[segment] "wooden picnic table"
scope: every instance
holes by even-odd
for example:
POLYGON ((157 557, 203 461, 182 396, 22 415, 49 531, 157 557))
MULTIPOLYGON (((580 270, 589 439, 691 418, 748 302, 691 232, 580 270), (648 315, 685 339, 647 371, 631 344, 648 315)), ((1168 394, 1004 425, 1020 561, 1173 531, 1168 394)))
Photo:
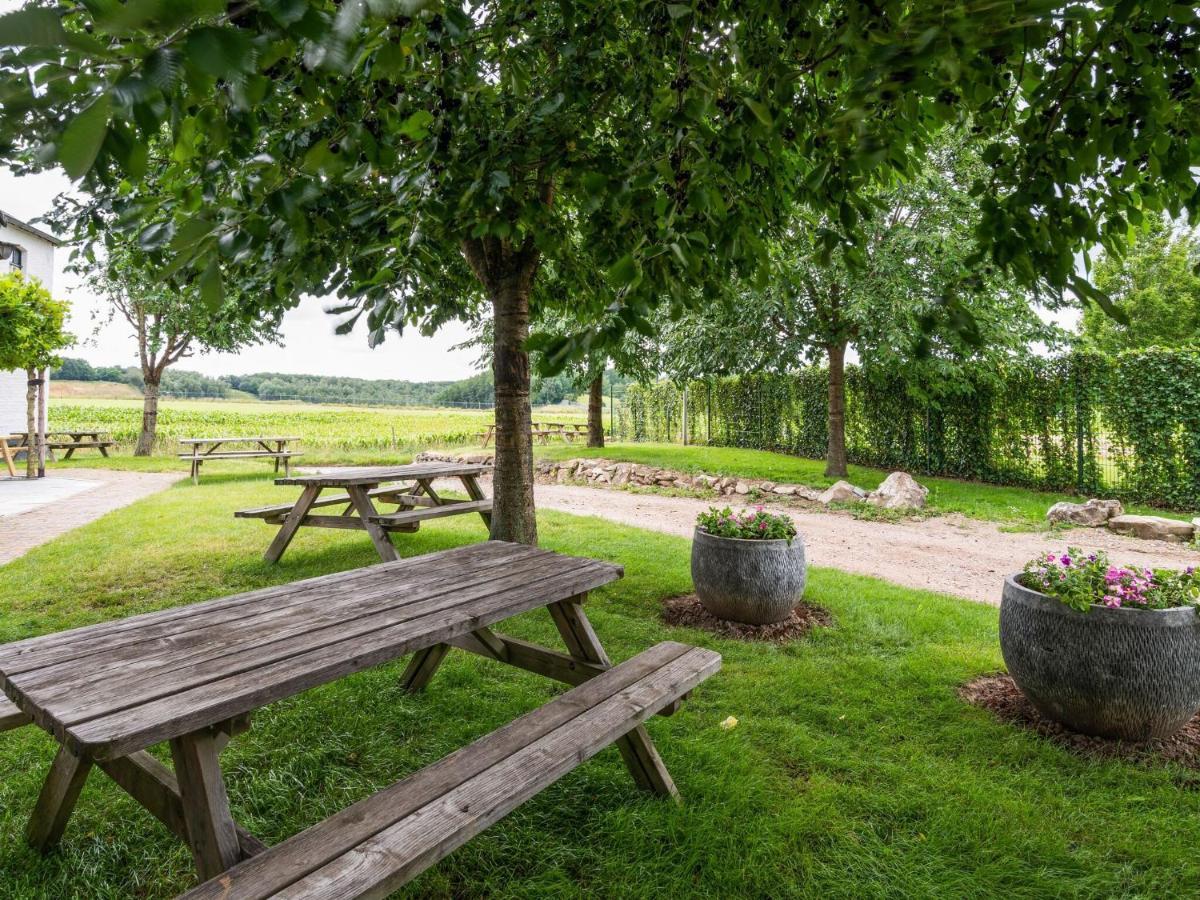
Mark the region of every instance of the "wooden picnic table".
MULTIPOLYGON (((531 423, 531 436, 540 443, 548 445, 550 436, 561 436, 566 443, 573 443, 576 436, 587 434, 588 427, 587 423, 569 423, 536 421, 531 423)), ((483 439, 482 447, 487 447, 490 442, 494 440, 496 427, 493 423, 488 426, 486 431, 477 435, 483 439)))
POLYGON ((299 441, 298 436, 250 436, 245 437, 228 437, 180 439, 179 443, 190 448, 191 453, 179 453, 180 458, 189 460, 191 465, 191 476, 194 484, 198 484, 200 469, 203 462, 214 459, 274 458, 274 470, 277 474, 282 461, 285 475, 290 472, 290 459, 303 454, 299 451, 288 449, 288 444, 299 441), (227 445, 253 445, 248 449, 223 449, 227 445))
MULTIPOLYGON (((76 450, 89 449, 98 449, 103 457, 108 457, 108 448, 116 446, 108 432, 95 429, 48 431, 45 436, 47 450, 52 452, 56 450, 66 450, 63 459, 70 459, 76 450)), ((30 442, 28 432, 16 432, 12 435, 18 443, 11 445, 15 448, 28 448, 30 442)))
POLYGON ((614 740, 639 784, 664 795, 676 790, 642 723, 655 714, 670 714, 692 688, 719 668, 719 655, 669 642, 613 668, 582 609, 587 592, 622 577, 621 566, 514 544, 488 542, 0 645, 0 687, 12 702, 0 701, 0 731, 35 723, 60 744, 30 820, 26 837, 43 852, 59 842, 90 770, 97 766, 190 847, 201 878, 221 877, 196 890, 203 897, 264 897, 294 886, 293 896, 383 896, 614 740), (233 821, 219 755, 230 738, 249 728, 252 713, 269 704, 414 652, 401 684, 407 691, 423 690, 452 646, 578 687, 504 728, 270 850, 233 821), (545 606, 568 647, 563 653, 493 632, 488 626, 545 606), (173 770, 146 751, 169 741, 173 770), (392 836, 397 843, 385 854, 369 851, 392 836))
POLYGON ((392 532, 415 532, 423 520, 476 512, 490 527, 492 500, 486 497, 478 482, 479 476, 491 470, 489 465, 461 463, 430 462, 395 466, 349 467, 324 472, 277 479, 276 485, 296 485, 303 488, 297 502, 237 511, 234 517, 259 519, 281 527, 263 557, 269 562, 277 562, 300 527, 355 529, 366 531, 384 562, 399 558, 389 536, 392 532), (444 498, 434 488, 432 482, 439 478, 458 478, 470 499, 465 501, 444 498), (313 514, 312 510, 342 505, 345 509, 338 515, 313 514), (394 512, 382 512, 376 503, 396 505, 394 512), (333 489, 339 493, 321 498, 322 492, 333 489))
POLYGON ((13 435, 0 435, 0 456, 2 456, 8 473, 10 477, 16 477, 17 473, 14 464, 14 450, 22 446, 17 436, 13 435))

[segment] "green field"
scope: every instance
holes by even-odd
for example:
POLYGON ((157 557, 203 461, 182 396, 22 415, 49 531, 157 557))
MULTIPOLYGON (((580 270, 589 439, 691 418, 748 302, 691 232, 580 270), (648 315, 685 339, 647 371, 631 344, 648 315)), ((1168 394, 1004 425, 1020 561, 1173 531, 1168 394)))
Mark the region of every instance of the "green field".
MULTIPOLYGON (((464 446, 480 442, 478 436, 494 420, 491 409, 335 406, 282 402, 166 399, 160 403, 158 418, 158 446, 164 450, 177 450, 177 439, 194 437, 270 435, 293 435, 301 438, 303 447, 351 451, 411 450, 432 446, 464 446)), ((136 441, 141 421, 141 400, 75 398, 50 403, 51 429, 92 427, 108 431, 119 444, 131 445, 136 441)), ((586 421, 584 409, 547 408, 535 411, 535 416, 569 422, 586 421)))

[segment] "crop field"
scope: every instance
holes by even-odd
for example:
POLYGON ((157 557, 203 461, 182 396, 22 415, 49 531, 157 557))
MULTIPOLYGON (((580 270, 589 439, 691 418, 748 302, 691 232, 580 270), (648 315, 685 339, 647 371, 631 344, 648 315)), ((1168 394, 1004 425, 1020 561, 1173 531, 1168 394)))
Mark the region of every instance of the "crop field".
MULTIPOLYGON (((493 411, 445 408, 328 406, 311 404, 208 400, 166 400, 160 401, 157 429, 159 447, 175 451, 177 439, 192 437, 275 435, 299 436, 305 446, 345 450, 380 450, 437 446, 468 446, 479 442, 478 436, 493 420, 493 411)), ((135 443, 141 424, 141 400, 73 398, 50 401, 50 429, 97 428, 109 432, 117 443, 128 445, 135 443)), ((534 417, 566 422, 586 422, 585 410, 555 407, 535 411, 534 417)))

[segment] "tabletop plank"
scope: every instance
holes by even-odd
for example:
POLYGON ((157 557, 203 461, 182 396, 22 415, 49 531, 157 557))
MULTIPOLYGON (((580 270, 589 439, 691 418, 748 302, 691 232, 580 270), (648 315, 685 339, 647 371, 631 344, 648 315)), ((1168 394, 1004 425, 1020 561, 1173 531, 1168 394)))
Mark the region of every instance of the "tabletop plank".
POLYGON ((178 443, 187 445, 218 443, 242 443, 246 442, 295 441, 301 440, 300 436, 257 436, 235 437, 196 438, 178 439, 178 443))
POLYGON ((486 543, 319 578, 196 606, 209 608, 183 618, 174 610, 144 616, 121 631, 100 625, 76 630, 66 642, 61 635, 47 636, 48 652, 39 655, 38 639, 22 642, 24 653, 0 647, 0 686, 27 713, 75 751, 107 760, 228 719, 315 686, 448 640, 516 614, 583 593, 622 577, 621 566, 503 542, 486 543), (52 660, 45 665, 29 667, 29 660, 52 660), (109 645, 97 650, 93 637, 109 645), (56 666, 51 678, 40 670, 56 666))
POLYGON ((428 462, 393 466, 347 467, 333 471, 289 476, 275 480, 276 485, 297 485, 301 486, 316 485, 328 487, 342 487, 429 478, 439 478, 481 474, 491 471, 491 465, 471 463, 428 462))

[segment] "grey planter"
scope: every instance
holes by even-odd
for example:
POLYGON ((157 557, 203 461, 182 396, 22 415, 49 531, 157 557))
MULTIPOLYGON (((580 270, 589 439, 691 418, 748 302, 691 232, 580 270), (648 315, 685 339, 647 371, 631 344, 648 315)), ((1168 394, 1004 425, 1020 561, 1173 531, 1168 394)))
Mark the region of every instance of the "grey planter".
POLYGON ((1056 599, 1020 585, 1015 574, 1005 580, 1000 615, 1000 643, 1004 660, 1017 685, 1042 714, 1080 733, 1135 741, 1170 736, 1200 711, 1200 616, 1191 606, 1164 610, 1112 609, 1095 604, 1087 613, 1074 610, 1056 599))
POLYGON ((691 573, 697 595, 705 609, 718 618, 751 624, 768 624, 785 620, 802 599, 807 577, 804 543, 798 534, 792 541, 743 539, 712 536, 698 527, 694 531, 691 559, 691 573))

